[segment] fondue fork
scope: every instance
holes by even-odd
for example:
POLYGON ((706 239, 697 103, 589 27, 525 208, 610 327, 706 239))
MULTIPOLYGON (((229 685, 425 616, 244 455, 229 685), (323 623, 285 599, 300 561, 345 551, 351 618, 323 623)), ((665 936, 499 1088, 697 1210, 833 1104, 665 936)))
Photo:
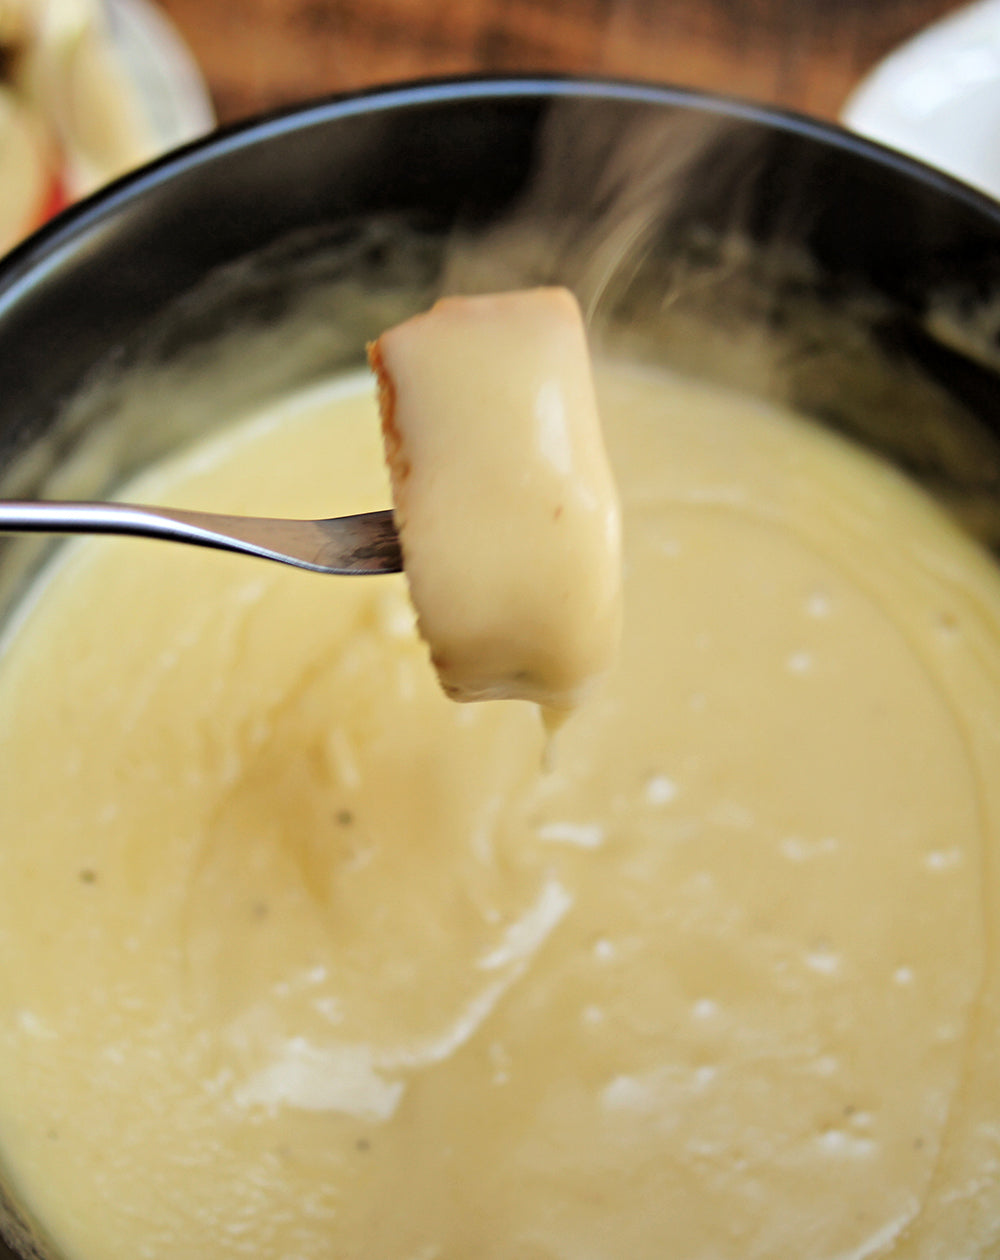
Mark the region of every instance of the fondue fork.
POLYGON ((320 520, 289 520, 213 514, 204 512, 103 502, 0 501, 0 533, 103 534, 139 536, 239 552, 321 573, 351 575, 394 573, 402 570, 402 556, 391 509, 320 520))

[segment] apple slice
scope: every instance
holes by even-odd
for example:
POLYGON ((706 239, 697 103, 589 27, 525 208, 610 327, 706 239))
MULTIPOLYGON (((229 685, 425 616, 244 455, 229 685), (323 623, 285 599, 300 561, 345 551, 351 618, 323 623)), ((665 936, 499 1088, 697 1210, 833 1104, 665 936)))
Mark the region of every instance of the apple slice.
POLYGON ((0 85, 0 253, 5 253, 38 226, 57 206, 59 182, 53 147, 42 121, 33 110, 7 89, 0 85))
POLYGON ((82 196, 152 157, 157 150, 154 133, 135 85, 126 74, 108 34, 101 9, 93 0, 51 0, 38 11, 33 39, 25 46, 18 86, 45 116, 63 151, 67 188, 72 197, 82 196))

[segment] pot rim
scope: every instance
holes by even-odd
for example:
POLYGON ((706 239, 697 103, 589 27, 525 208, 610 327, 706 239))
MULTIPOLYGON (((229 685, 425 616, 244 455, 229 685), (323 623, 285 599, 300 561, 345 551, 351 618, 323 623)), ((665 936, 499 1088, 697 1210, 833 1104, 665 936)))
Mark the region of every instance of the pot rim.
POLYGON ((794 111, 693 88, 599 76, 501 74, 448 76, 404 81, 334 94, 294 104, 231 123, 179 147, 122 176, 61 212, 0 258, 0 316, 17 301, 25 283, 57 264, 60 255, 143 193, 170 182, 173 177, 260 142, 348 117, 427 105, 524 98, 583 99, 679 107, 804 138, 873 163, 964 204, 1000 229, 1000 203, 974 188, 922 162, 835 124, 794 111))

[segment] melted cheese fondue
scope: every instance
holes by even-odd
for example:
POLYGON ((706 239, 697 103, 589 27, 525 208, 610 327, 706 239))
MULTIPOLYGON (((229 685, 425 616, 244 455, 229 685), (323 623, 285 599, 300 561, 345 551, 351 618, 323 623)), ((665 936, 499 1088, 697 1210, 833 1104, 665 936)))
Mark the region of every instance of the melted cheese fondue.
MULTIPOLYGON (((246 559, 132 540, 92 540, 68 546, 7 642, 0 664, 0 1154, 10 1182, 68 1260, 435 1260, 837 1260, 995 1257, 1000 1239, 1000 985, 997 943, 1000 823, 1000 582, 991 564, 896 473, 793 417, 705 386, 606 364, 597 383, 625 519, 625 628, 619 664, 564 727, 554 770, 539 772, 542 732, 528 703, 451 704, 440 691, 399 578, 326 579, 246 559)), ((129 497, 225 511, 310 516, 381 508, 389 494, 370 386, 351 380, 248 422, 129 487, 129 497)))

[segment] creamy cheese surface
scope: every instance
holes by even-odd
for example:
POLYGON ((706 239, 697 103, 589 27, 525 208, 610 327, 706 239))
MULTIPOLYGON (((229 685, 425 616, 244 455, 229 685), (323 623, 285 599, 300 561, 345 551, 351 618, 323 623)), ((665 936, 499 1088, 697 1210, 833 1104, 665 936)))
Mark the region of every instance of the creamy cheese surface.
POLYGON ((621 633, 621 527, 617 492, 604 449, 585 329, 577 300, 566 288, 545 288, 492 295, 447 298, 383 334, 368 352, 378 377, 381 418, 406 573, 420 628, 445 691, 455 700, 526 699, 545 707, 551 718, 574 707, 614 662, 621 633))
MULTIPOLYGON (((1000 957, 996 940, 1000 798, 1000 582, 992 565, 897 474, 795 418, 706 386, 605 364, 597 382, 625 523, 625 624, 619 663, 562 731, 554 769, 539 772, 542 733, 528 703, 453 704, 441 693, 400 578, 330 579, 236 557, 132 540, 90 540, 68 546, 0 654, 0 1154, 8 1179, 69 1260, 511 1260, 931 1260, 990 1260, 1000 1243, 1000 957)), ((383 507, 389 495, 370 385, 354 379, 254 419, 127 488, 129 497, 234 512, 318 516, 383 507)))

